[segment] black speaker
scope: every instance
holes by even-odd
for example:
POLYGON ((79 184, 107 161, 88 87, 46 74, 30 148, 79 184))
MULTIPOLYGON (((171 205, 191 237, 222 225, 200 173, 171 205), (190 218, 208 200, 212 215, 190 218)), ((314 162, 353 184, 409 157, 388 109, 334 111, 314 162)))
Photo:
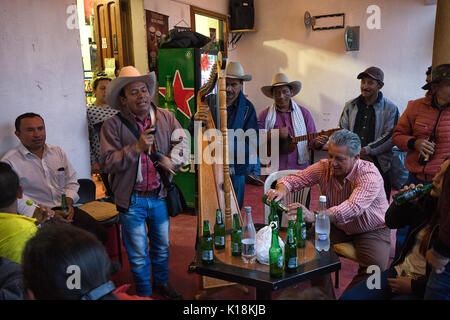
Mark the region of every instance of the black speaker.
POLYGON ((230 30, 232 31, 234 30, 253 29, 254 25, 254 0, 230 0, 230 13, 231 17, 230 22, 230 30))

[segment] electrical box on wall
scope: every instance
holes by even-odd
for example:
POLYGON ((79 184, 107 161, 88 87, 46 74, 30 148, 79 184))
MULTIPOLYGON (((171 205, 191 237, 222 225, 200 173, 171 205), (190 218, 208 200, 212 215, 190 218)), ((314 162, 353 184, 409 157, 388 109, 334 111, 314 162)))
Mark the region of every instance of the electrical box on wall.
POLYGON ((349 51, 359 51, 359 42, 360 26, 355 26, 353 27, 347 26, 345 30, 345 34, 344 35, 346 50, 349 51))

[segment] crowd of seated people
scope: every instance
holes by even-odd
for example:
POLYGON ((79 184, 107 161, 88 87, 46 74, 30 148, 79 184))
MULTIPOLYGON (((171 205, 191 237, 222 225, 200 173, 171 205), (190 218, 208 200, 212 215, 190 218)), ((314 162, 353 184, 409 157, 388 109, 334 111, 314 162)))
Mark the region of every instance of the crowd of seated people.
MULTIPOLYGON (((168 193, 160 175, 169 177, 185 163, 173 157, 171 141, 167 137, 181 126, 171 113, 154 105, 150 100, 156 90, 155 74, 142 75, 132 66, 123 68, 116 80, 106 80, 107 87, 104 102, 114 111, 95 128, 98 141, 94 171, 102 173, 119 212, 122 234, 138 296, 130 297, 110 281, 112 267, 104 246, 109 234, 94 218, 76 206, 79 186, 76 173, 62 148, 46 143, 45 120, 35 112, 17 116, 15 127, 20 144, 1 158, 0 169, 0 299, 147 299, 155 291, 170 299, 182 299, 182 295, 168 282, 169 220, 165 198, 168 193), (68 266, 76 266, 89 272, 81 272, 83 287, 77 288, 77 268, 73 269, 73 289, 68 284, 68 266), (60 209, 62 193, 66 195, 68 210, 60 209), (148 241, 158 244, 148 249, 148 241), (27 205, 27 199, 38 206, 27 205)), ((359 270, 340 299, 450 299, 450 224, 449 210, 450 188, 450 107, 450 65, 445 64, 433 68, 425 97, 410 102, 401 117, 394 103, 383 96, 384 75, 380 68, 370 67, 356 76, 361 80, 361 95, 346 103, 339 122, 341 129, 328 137, 320 136, 310 143, 299 143, 291 155, 283 154, 283 169, 299 169, 298 173, 280 179, 275 188, 268 191, 269 200, 281 200, 288 192, 318 184, 327 196, 327 213, 331 223, 331 239, 333 243, 352 241, 359 259, 359 270), (410 173, 404 190, 433 183, 431 194, 401 205, 390 203, 391 186, 388 182, 392 149, 394 145, 407 154, 405 165, 410 173), (389 264, 390 229, 403 229, 406 236, 394 261, 389 264), (382 272, 381 289, 369 290, 366 284, 367 266, 377 264, 382 272), (321 149, 326 144, 328 158, 310 165, 306 149, 321 149)), ((284 74, 276 74, 271 85, 262 88, 263 93, 275 101, 259 118, 259 127, 269 130, 278 129, 283 137, 317 132, 308 111, 291 99, 301 90, 301 82, 289 80, 284 74)), ((230 90, 229 113, 251 110, 253 127, 258 126, 254 107, 243 98, 241 82, 250 80, 241 69, 226 88, 230 90)), ((313 280, 331 300, 335 298, 329 276, 313 280)), ((235 167, 236 186, 245 187, 245 177, 255 168, 245 165, 242 173, 235 167)), ((314 223, 316 214, 303 206, 305 221, 314 223)), ((290 213, 294 213, 300 204, 292 204, 290 213)), ((202 121, 202 114, 198 113, 193 118, 202 121)))

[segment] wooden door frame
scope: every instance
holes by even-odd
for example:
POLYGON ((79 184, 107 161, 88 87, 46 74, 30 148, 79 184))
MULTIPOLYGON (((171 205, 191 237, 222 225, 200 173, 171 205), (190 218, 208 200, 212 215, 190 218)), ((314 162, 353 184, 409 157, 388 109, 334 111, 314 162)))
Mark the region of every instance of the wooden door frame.
POLYGON ((224 42, 224 57, 227 57, 228 49, 227 50, 228 44, 228 25, 227 16, 219 13, 193 6, 190 6, 190 10, 191 26, 192 30, 195 31, 195 14, 200 14, 202 15, 211 17, 216 18, 223 21, 224 25, 224 32, 223 30, 224 36, 223 40, 224 42))

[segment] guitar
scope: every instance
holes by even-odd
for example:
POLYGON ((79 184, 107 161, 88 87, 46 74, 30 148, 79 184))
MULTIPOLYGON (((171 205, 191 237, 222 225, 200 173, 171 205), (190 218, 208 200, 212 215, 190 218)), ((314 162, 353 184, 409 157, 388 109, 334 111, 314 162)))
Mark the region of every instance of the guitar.
POLYGON ((325 131, 323 130, 319 132, 305 135, 296 137, 287 136, 289 137, 285 139, 280 139, 279 147, 280 153, 281 154, 288 154, 294 151, 296 147, 298 142, 304 141, 306 140, 310 140, 322 135, 330 136, 333 133, 337 131, 342 130, 342 128, 333 128, 335 129, 330 129, 325 131))

